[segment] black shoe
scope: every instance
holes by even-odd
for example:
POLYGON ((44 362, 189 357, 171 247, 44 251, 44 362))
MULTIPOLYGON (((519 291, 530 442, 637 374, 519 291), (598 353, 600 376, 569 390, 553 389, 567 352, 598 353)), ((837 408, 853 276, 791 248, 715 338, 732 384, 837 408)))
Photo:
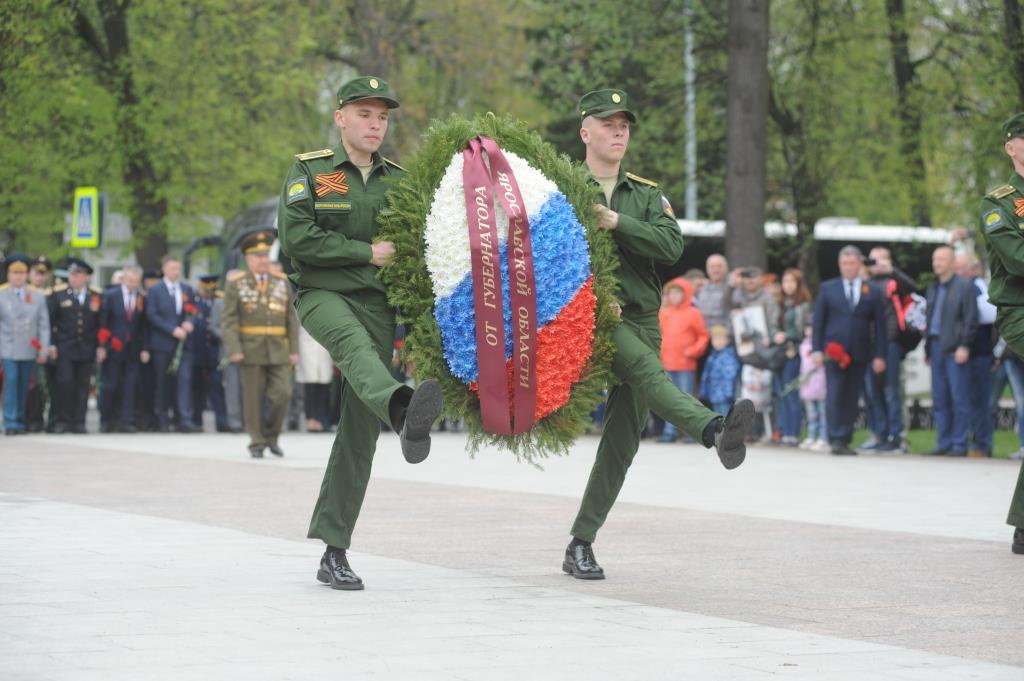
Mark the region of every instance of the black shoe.
POLYGON ((1011 549, 1014 554, 1024 555, 1024 528, 1015 528, 1011 549))
POLYGON ((727 469, 734 469, 744 462, 746 453, 745 437, 749 434, 755 418, 754 404, 748 399, 743 399, 734 403, 725 417, 721 427, 713 440, 722 465, 727 469))
POLYGON ((575 579, 594 580, 600 580, 605 578, 603 570, 597 562, 590 544, 571 542, 566 550, 562 568, 563 572, 572 575, 575 579))
POLYGON ((229 427, 227 431, 233 434, 240 434, 244 432, 245 432, 243 428, 237 427, 229 427))
POLYGON ((162 433, 169 433, 171 428, 167 425, 158 425, 155 432, 162 433))
POLYGON ((24 432, 17 429, 6 429, 5 431, 5 435, 8 436, 16 436, 21 434, 24 432))
POLYGON ((117 432, 121 433, 125 433, 129 434, 138 432, 134 425, 121 425, 117 428, 117 432))
POLYGON ((87 434, 87 430, 84 426, 80 425, 78 426, 74 426, 70 431, 71 433, 76 434, 87 434))
POLYGON ((334 549, 328 548, 322 557, 317 574, 317 580, 328 585, 333 589, 340 590, 364 590, 364 583, 354 572, 349 565, 345 552, 334 549))
POLYGON ((263 458, 264 446, 260 445, 252 445, 248 447, 250 454, 252 458, 263 458))
POLYGON ((216 428, 216 432, 220 433, 224 433, 233 432, 232 429, 227 426, 217 426, 216 428))
POLYGON ((112 424, 102 424, 100 430, 100 432, 105 434, 114 432, 115 428, 112 424))
POLYGON ((952 450, 946 453, 948 456, 957 457, 967 457, 967 450, 952 450))
POLYGON ((281 457, 285 456, 283 451, 278 444, 275 443, 268 445, 270 452, 276 456, 281 457))
POLYGON ((932 450, 925 455, 932 456, 943 456, 948 454, 948 450, 937 447, 932 450))
POLYGON ((846 456, 857 455, 857 451, 850 448, 846 443, 837 442, 832 444, 831 454, 841 456, 846 456))
POLYGON ((403 454, 408 463, 418 463, 427 458, 430 450, 430 432, 433 424, 440 414, 443 402, 440 385, 434 380, 429 379, 422 382, 415 390, 406 409, 404 423, 401 430, 400 439, 403 454))
POLYGON ((202 428, 189 424, 185 424, 179 427, 179 432, 185 434, 190 434, 202 432, 202 428))

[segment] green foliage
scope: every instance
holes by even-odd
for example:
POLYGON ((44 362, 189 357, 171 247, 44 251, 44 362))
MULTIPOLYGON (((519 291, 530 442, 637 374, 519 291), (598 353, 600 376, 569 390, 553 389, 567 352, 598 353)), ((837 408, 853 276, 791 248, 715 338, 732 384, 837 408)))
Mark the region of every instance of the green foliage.
POLYGON ((401 319, 408 323, 405 351, 417 377, 437 378, 444 391, 446 416, 466 421, 472 451, 487 442, 509 450, 519 459, 534 462, 553 453, 565 453, 572 442, 583 433, 600 398, 599 393, 611 380, 610 366, 612 354, 611 333, 618 320, 609 306, 614 300, 614 271, 618 262, 615 248, 609 234, 596 229, 595 192, 586 172, 513 118, 482 115, 470 120, 456 115, 434 123, 424 136, 417 152, 407 162, 409 172, 389 190, 389 208, 381 214, 380 238, 394 242, 396 249, 395 263, 380 272, 388 288, 390 302, 401 311, 401 319), (481 134, 492 138, 502 147, 526 159, 559 187, 570 201, 586 229, 597 301, 597 316, 593 355, 581 381, 574 386, 569 403, 538 422, 530 433, 508 437, 487 434, 482 431, 478 397, 450 373, 442 353, 441 332, 433 315, 434 299, 424 251, 424 226, 437 187, 454 154, 465 148, 469 140, 481 134))

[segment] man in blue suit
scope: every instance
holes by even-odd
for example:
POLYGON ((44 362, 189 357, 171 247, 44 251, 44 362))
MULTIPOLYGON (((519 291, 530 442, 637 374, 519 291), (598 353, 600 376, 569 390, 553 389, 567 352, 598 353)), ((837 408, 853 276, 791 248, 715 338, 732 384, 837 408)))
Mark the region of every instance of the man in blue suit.
POLYGON ((169 431, 168 411, 170 379, 174 380, 179 421, 178 428, 180 432, 190 433, 202 430, 193 425, 192 391, 193 353, 191 334, 194 329, 189 311, 195 308, 194 293, 191 287, 181 282, 181 261, 169 255, 162 260, 163 279, 150 288, 147 298, 146 319, 149 326, 149 338, 154 370, 155 405, 157 414, 158 429, 161 433, 169 431), (184 343, 180 364, 172 377, 167 374, 174 358, 179 342, 184 343))
POLYGON ((884 294, 879 288, 861 276, 863 265, 863 255, 857 247, 849 245, 840 250, 839 257, 840 277, 822 282, 814 310, 812 348, 816 365, 825 367, 827 388, 826 415, 832 454, 841 455, 857 454, 849 445, 851 440, 867 363, 871 359, 873 372, 881 375, 885 370, 886 337, 884 315, 884 294), (830 343, 838 343, 849 356, 850 364, 843 369, 837 361, 826 361, 825 352, 830 343))
POLYGON ((135 432, 134 415, 136 404, 136 388, 140 378, 141 366, 150 360, 146 335, 147 327, 145 320, 145 300, 140 288, 142 269, 136 266, 125 267, 122 283, 108 288, 103 294, 101 307, 99 339, 101 345, 107 352, 101 375, 103 389, 100 410, 102 432, 135 432))

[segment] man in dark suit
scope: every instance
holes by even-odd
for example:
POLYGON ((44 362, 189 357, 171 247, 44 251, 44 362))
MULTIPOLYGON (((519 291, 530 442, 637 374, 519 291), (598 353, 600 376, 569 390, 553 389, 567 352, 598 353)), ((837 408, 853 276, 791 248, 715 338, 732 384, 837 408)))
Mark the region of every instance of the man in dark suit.
POLYGON ((174 381, 179 422, 178 431, 187 433, 199 431, 193 424, 192 390, 191 386, 193 369, 193 344, 190 336, 194 328, 190 319, 195 309, 194 293, 191 287, 181 282, 181 262, 176 257, 168 255, 162 261, 163 279, 149 289, 146 304, 146 318, 149 328, 150 351, 152 355, 154 377, 155 405, 159 432, 169 431, 169 420, 168 416, 170 379, 174 381), (169 378, 168 372, 176 355, 179 343, 183 343, 179 365, 169 378))
POLYGON ((142 365, 149 362, 150 357, 146 335, 145 312, 145 300, 140 288, 142 269, 136 266, 125 267, 122 283, 108 288, 104 291, 101 309, 99 339, 100 343, 107 351, 101 374, 103 388, 100 409, 102 432, 135 432, 134 419, 136 390, 142 365))
POLYGON ((849 445, 851 440, 867 363, 871 360, 873 370, 877 375, 885 372, 886 339, 883 300, 883 292, 860 274, 863 268, 863 254, 854 246, 845 246, 839 253, 840 277, 822 282, 814 310, 812 346, 816 365, 825 367, 827 388, 826 413, 832 454, 851 455, 856 453, 849 445), (849 357, 849 365, 844 368, 836 361, 826 361, 825 352, 830 343, 838 343, 849 357))
POLYGON ((89 288, 89 278, 93 271, 92 267, 80 260, 71 258, 67 264, 68 284, 56 287, 47 300, 51 326, 51 339, 50 356, 55 362, 55 381, 52 386, 55 415, 53 433, 71 432, 79 434, 86 433, 85 422, 90 382, 95 362, 104 362, 105 350, 98 346, 98 334, 101 305, 101 290, 89 288))
POLYGON ((967 455, 967 442, 971 411, 969 371, 970 347, 975 340, 978 322, 976 295, 972 282, 955 274, 955 254, 952 247, 944 244, 933 251, 933 270, 937 278, 927 291, 927 330, 926 358, 931 368, 933 411, 936 434, 936 447, 929 454, 963 456, 967 455))

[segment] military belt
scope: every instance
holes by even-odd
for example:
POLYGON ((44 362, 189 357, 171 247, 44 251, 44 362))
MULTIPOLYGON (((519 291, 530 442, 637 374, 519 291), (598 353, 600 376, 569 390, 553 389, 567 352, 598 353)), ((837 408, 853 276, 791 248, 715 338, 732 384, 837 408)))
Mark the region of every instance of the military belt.
POLYGON ((239 330, 242 335, 259 336, 287 336, 287 326, 266 326, 242 325, 239 330))

